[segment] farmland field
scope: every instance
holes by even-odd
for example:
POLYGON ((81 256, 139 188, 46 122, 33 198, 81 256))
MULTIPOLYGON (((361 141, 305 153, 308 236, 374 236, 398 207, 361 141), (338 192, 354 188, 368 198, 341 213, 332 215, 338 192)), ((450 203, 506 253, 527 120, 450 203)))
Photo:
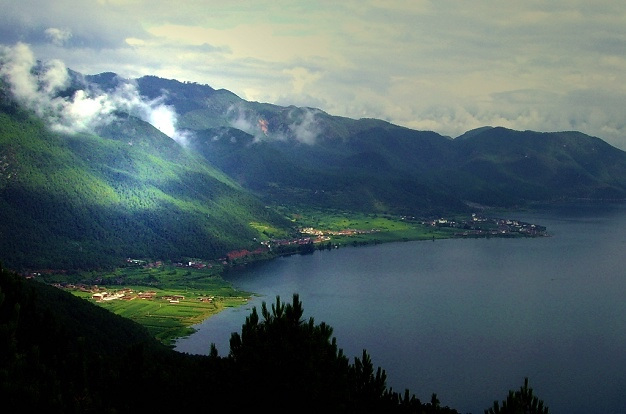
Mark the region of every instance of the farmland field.
POLYGON ((153 336, 167 344, 171 344, 174 339, 194 332, 191 326, 227 308, 245 304, 250 296, 249 293, 236 290, 211 269, 182 269, 172 265, 161 265, 155 268, 134 267, 118 269, 110 273, 98 275, 97 279, 101 284, 80 284, 81 288, 69 288, 75 295, 90 301, 121 316, 132 320, 146 327, 153 336))

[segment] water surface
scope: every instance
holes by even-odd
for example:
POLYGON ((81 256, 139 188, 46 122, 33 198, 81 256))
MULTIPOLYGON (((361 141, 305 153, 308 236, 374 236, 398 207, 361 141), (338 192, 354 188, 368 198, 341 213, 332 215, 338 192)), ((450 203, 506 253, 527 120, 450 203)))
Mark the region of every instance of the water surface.
POLYGON ((496 400, 504 399, 509 389, 518 389, 527 375, 536 394, 545 401, 553 413, 626 413, 626 261, 626 208, 619 206, 578 205, 545 211, 507 216, 547 226, 550 237, 521 239, 457 239, 396 243, 354 248, 346 248, 278 259, 226 276, 236 287, 260 294, 249 306, 225 311, 197 326, 198 332, 177 342, 176 349, 182 352, 207 354, 211 342, 216 343, 220 355, 227 355, 230 332, 239 331, 253 305, 259 308, 262 301, 273 302, 278 294, 283 301, 291 301, 293 293, 299 293, 306 316, 331 325, 339 346, 351 360, 367 350, 376 366, 381 366, 387 373, 387 385, 397 391, 409 390, 425 402, 434 391, 442 403, 463 412, 481 413, 496 400))

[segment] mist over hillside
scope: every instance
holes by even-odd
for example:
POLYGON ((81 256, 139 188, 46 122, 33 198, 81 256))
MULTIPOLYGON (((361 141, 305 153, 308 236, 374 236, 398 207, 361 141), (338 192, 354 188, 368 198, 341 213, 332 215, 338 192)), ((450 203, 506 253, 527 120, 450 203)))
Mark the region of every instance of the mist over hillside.
POLYGON ((184 147, 183 133, 175 129, 175 111, 158 100, 148 100, 140 96, 134 82, 120 84, 114 91, 105 92, 95 84, 85 83, 83 75, 34 62, 25 51, 25 58, 3 63, 0 108, 0 211, 3 218, 0 222, 0 260, 9 268, 87 269, 119 265, 127 257, 150 257, 178 260, 188 257, 220 257, 230 250, 252 245, 255 238, 266 237, 258 228, 287 229, 288 222, 227 176, 184 147))
POLYGON ((291 230, 289 221, 274 210, 273 206, 304 206, 372 213, 436 216, 488 207, 511 208, 569 199, 623 200, 626 196, 626 153, 597 138, 573 131, 546 133, 487 127, 471 130, 455 139, 430 131, 417 131, 375 119, 353 119, 335 116, 315 108, 288 106, 246 101, 229 91, 195 83, 149 76, 128 80, 111 73, 84 75, 68 69, 59 61, 39 63, 25 44, 3 50, 0 68, 0 195, 2 259, 7 265, 76 268, 113 264, 127 256, 174 258, 187 257, 218 257, 230 249, 252 246, 255 240, 288 234, 291 230))
MULTIPOLYGON (((520 206, 529 203, 578 198, 603 199, 624 199, 625 193, 624 152, 597 138, 573 131, 542 133, 531 131, 515 131, 497 127, 484 127, 470 131, 455 139, 429 131, 417 131, 374 119, 352 119, 334 116, 314 108, 284 107, 272 104, 246 101, 226 90, 216 90, 208 86, 148 76, 136 80, 140 93, 148 99, 160 97, 166 106, 176 109, 178 125, 187 135, 187 145, 246 187, 268 201, 342 207, 368 211, 441 212, 464 209, 468 204, 504 207, 520 206)), ((109 73, 107 82, 99 82, 103 75, 88 78, 110 89, 115 85, 109 73)))
POLYGON ((417 131, 374 119, 355 119, 333 116, 315 108, 284 107, 263 103, 244 101, 226 90, 215 90, 207 86, 148 77, 137 80, 141 94, 153 99, 157 89, 164 98, 164 103, 176 109, 180 125, 188 134, 188 145, 245 187, 273 202, 298 203, 341 207, 369 211, 400 211, 438 214, 449 210, 462 210, 468 205, 507 207, 523 206, 529 203, 581 198, 588 199, 624 199, 626 192, 625 153, 600 139, 574 131, 546 133, 511 130, 499 127, 484 127, 470 131, 455 139, 429 131, 417 131))

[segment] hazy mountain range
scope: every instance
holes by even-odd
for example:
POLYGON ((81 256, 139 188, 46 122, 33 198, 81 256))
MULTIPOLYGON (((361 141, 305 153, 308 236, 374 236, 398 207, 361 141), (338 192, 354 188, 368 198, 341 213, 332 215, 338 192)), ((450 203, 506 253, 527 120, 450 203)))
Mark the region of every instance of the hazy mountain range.
POLYGON ((429 131, 416 131, 375 119, 355 119, 333 116, 315 108, 286 107, 243 100, 227 90, 215 90, 209 86, 148 76, 133 80, 122 79, 110 72, 88 77, 71 71, 59 82, 51 75, 53 68, 34 68, 22 84, 5 69, 0 89, 0 261, 10 268, 85 268, 112 265, 125 257, 179 258, 184 257, 218 257, 231 249, 249 246, 254 239, 281 236, 290 232, 290 222, 272 208, 277 205, 302 205, 367 212, 436 216, 483 206, 520 207, 530 203, 572 199, 626 199, 626 153, 597 138, 577 132, 540 133, 485 126, 452 139, 429 131))
MULTIPOLYGON (((469 203, 509 207, 535 201, 550 201, 569 198, 622 199, 626 194, 626 153, 599 139, 576 132, 543 133, 486 127, 470 131, 454 139, 428 131, 416 131, 374 119, 355 120, 330 115, 314 108, 283 107, 242 100, 228 91, 145 76, 137 81, 140 93, 152 99, 164 95, 164 103, 173 106, 179 115, 179 126, 193 132, 187 138, 188 146, 239 183, 271 202, 303 203, 371 211, 437 212, 452 209, 461 209, 469 203)), ((102 75, 88 79, 104 85, 100 80, 108 76, 102 75)))

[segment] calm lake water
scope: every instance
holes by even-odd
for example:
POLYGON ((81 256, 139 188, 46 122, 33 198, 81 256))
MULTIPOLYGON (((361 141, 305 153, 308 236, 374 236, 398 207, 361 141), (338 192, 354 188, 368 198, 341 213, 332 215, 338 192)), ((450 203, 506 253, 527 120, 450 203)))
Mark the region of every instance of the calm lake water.
POLYGON ((259 294, 249 305, 225 311, 196 326, 197 333, 177 341, 176 350, 207 355, 211 343, 215 343, 221 356, 228 355, 230 332, 239 332, 253 306, 260 310, 261 302, 273 303, 278 295, 284 301, 290 302, 294 293, 299 293, 306 316, 331 325, 339 346, 352 361, 366 349, 376 367, 380 366, 387 372, 387 386, 402 392, 407 388, 423 401, 429 401, 432 393, 436 393, 441 402, 463 413, 481 414, 497 400, 505 399, 509 389, 518 389, 527 375, 534 391, 550 408, 552 413, 626 413, 626 207, 622 205, 577 205, 530 213, 506 214, 507 218, 518 219, 546 226, 551 237, 528 239, 458 239, 396 243, 319 252, 277 259, 226 276, 236 287, 259 294))

